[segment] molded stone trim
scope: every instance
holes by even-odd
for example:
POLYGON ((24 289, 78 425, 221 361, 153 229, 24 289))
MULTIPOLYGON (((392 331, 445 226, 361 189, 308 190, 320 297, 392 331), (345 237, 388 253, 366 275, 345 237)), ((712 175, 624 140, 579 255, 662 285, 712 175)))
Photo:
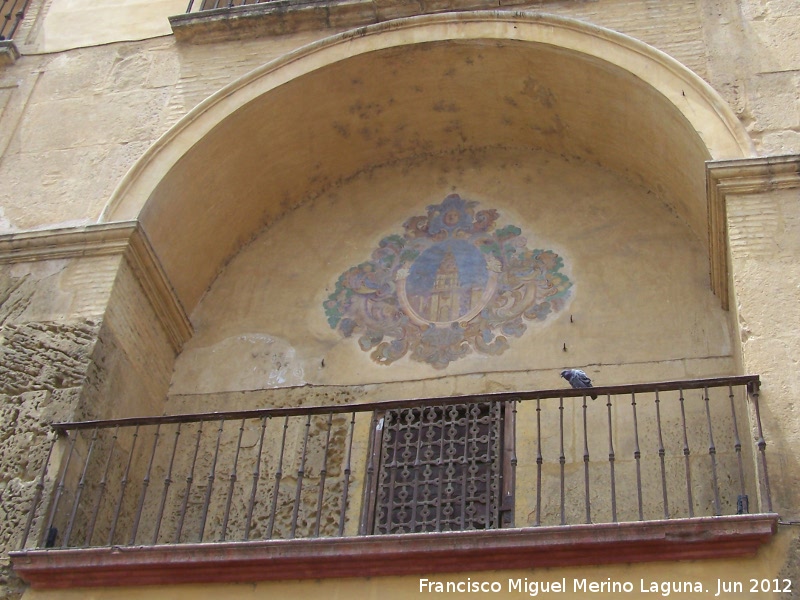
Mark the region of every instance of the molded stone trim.
POLYGON ((251 581, 391 576, 609 564, 725 558, 751 556, 777 532, 777 514, 749 515, 548 527, 374 536, 151 546, 120 546, 97 548, 53 550, 28 550, 11 553, 13 569, 35 588, 56 588, 240 582, 251 581))
MULTIPOLYGON (((169 17, 171 27, 177 41, 197 44, 256 37, 282 35, 302 31, 363 26, 403 17, 465 10, 496 9, 498 4, 497 0, 423 0, 412 3, 402 0, 327 0, 323 2, 315 0, 273 0, 268 2, 192 12, 169 17)), ((500 2, 499 6, 512 6, 524 4, 524 0, 505 0, 500 2)))
POLYGON ((775 190, 800 188, 800 155, 778 156, 750 158, 707 162, 707 188, 708 210, 709 254, 712 290, 720 298, 723 309, 728 310, 730 302, 729 283, 729 247, 726 202, 728 194, 760 194, 775 190))
POLYGON ((146 234, 138 222, 130 221, 91 225, 83 227, 46 230, 0 235, 0 264, 6 264, 102 256, 123 255, 135 275, 167 334, 176 353, 191 336, 193 331, 191 323, 175 293, 146 234))
POLYGON ((0 40, 0 66, 14 64, 19 59, 21 55, 15 43, 11 40, 0 40))

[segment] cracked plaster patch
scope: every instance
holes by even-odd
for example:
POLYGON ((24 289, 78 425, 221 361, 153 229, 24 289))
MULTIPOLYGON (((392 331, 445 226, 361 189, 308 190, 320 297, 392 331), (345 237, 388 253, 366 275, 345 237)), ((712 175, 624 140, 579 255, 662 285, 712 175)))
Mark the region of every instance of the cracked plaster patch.
POLYGON ((226 391, 244 391, 305 385, 304 370, 297 362, 295 349, 286 341, 266 334, 248 333, 229 337, 211 346, 185 350, 178 359, 171 388, 171 394, 206 393, 226 391))

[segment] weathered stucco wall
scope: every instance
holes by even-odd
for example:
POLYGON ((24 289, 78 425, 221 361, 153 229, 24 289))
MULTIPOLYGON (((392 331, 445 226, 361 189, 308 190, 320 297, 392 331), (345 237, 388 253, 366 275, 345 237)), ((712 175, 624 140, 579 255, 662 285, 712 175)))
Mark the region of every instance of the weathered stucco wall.
MULTIPOLYGON (((25 54, 16 64, 5 68, 0 76, 0 88, 3 111, 0 121, 0 148, 4 152, 0 172, 4 182, 0 229, 12 231, 63 223, 94 222, 123 174, 160 135, 204 98, 250 70, 290 50, 338 31, 324 30, 253 40, 235 40, 206 45, 177 45, 171 37, 82 48, 46 55, 25 54), (43 175, 35 178, 27 176, 31 169, 43 175)), ((632 0, 585 3, 547 2, 533 4, 530 8, 581 19, 631 35, 670 54, 707 79, 737 112, 763 153, 788 153, 800 150, 798 101, 796 24, 799 10, 794 2, 748 2, 743 4, 724 2, 647 2, 632 0)), ((41 28, 33 27, 22 48, 33 47, 41 28)), ((160 23, 172 9, 169 3, 161 3, 162 15, 155 17, 160 23)), ((37 20, 47 23, 47 10, 38 13, 37 20)))
MULTIPOLYGON (((152 292, 152 277, 119 255, 15 261, 0 265, 0 358, 2 526, 0 552, 14 547, 46 448, 47 422, 65 419, 336 402, 553 387, 563 366, 586 366, 598 384, 750 372, 761 373, 763 413, 776 509, 788 520, 798 518, 798 419, 793 403, 798 391, 797 241, 800 237, 797 187, 759 190, 728 199, 734 313, 724 313, 709 290, 702 227, 684 222, 669 207, 688 200, 614 171, 600 157, 548 154, 525 147, 495 147, 447 153, 427 147, 424 160, 392 161, 321 187, 301 204, 283 203, 276 221, 254 239, 238 239, 213 285, 194 290, 203 299, 191 316, 197 331, 159 304, 171 282, 152 292), (384 367, 326 323, 323 306, 342 273, 368 259, 378 243, 451 192, 499 211, 501 223, 518 225, 531 246, 556 249, 574 286, 568 306, 552 320, 533 324, 499 356, 474 353, 441 369, 406 357, 384 367), (174 355, 189 340, 173 369, 174 355)), ((0 233, 96 222, 124 174, 171 127, 212 94, 263 64, 344 29, 336 26, 278 36, 182 45, 170 36, 166 16, 185 10, 173 1, 88 3, 57 0, 36 6, 18 41, 24 56, 0 72, 0 233)), ((732 108, 762 155, 800 153, 800 7, 794 0, 692 1, 604 0, 580 3, 566 0, 515 6, 579 19, 632 36, 670 54, 707 81, 732 108)), ((786 524, 775 541, 750 560, 469 575, 474 579, 579 579, 648 581, 697 580, 713 594, 719 580, 742 583, 743 590, 725 597, 749 597, 749 578, 789 578, 797 590, 798 538, 786 524)), ((320 597, 343 596, 406 597, 419 591, 419 578, 380 579, 147 589, 151 597, 320 597)), ((27 592, 29 598, 140 598, 142 590, 27 592)), ((640 164, 668 163, 679 151, 658 148, 640 164)), ((596 135, 604 137, 629 121, 597 119, 596 135)), ((212 154, 203 168, 231 163, 231 156, 212 154)), ((351 121, 375 106, 354 106, 351 121)), ((451 104, 435 104, 432 110, 445 116, 451 104)), ((703 184, 699 161, 692 182, 703 184)), ((21 590, 12 580, 6 594, 21 590)), ((671 173, 683 183, 686 173, 671 173)))

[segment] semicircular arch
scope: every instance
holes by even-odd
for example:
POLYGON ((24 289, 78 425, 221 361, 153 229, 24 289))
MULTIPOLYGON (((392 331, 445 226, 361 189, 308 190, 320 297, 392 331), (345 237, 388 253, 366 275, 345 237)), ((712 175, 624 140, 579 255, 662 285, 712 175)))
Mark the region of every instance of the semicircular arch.
POLYGON ((229 257, 265 226, 313 195, 362 169, 410 156, 473 147, 528 145, 600 163, 638 180, 675 205, 675 209, 700 236, 705 228, 704 161, 752 156, 755 150, 743 126, 718 94, 699 77, 667 55, 633 38, 579 21, 537 13, 492 11, 429 15, 386 22, 336 35, 296 50, 249 73, 206 99, 172 128, 143 155, 118 186, 99 220, 103 221, 141 220, 181 301, 189 313, 229 257), (537 103, 524 116, 526 127, 499 128, 487 119, 487 111, 499 101, 513 102, 511 91, 526 85, 537 103), (486 78, 467 68, 447 79, 427 64, 445 65, 465 47, 477 48, 486 78), (459 99, 450 103, 433 97, 415 106, 425 85, 442 87, 444 96, 459 99), (399 133, 402 119, 414 119, 413 132, 399 133), (434 131, 450 131, 450 137, 431 137, 434 131), (350 92, 359 85, 362 92, 358 102, 350 92), (362 121, 383 126, 356 129, 362 121), (448 112, 465 109, 456 121, 448 112))

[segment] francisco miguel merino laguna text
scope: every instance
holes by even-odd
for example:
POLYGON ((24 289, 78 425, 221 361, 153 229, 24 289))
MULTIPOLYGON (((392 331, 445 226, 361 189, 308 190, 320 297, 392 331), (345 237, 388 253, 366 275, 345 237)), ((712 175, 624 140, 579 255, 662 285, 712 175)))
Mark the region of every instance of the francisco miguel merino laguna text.
POLYGON ((533 597, 543 594, 562 593, 566 592, 579 593, 631 593, 635 591, 642 593, 656 593, 663 597, 676 593, 712 593, 716 596, 721 595, 719 582, 712 590, 706 589, 700 581, 652 581, 641 579, 637 582, 613 580, 609 578, 600 581, 583 578, 573 578, 569 586, 566 577, 560 580, 550 581, 531 580, 527 578, 509 578, 505 587, 501 581, 478 580, 474 581, 469 577, 464 581, 440 581, 421 578, 419 584, 419 593, 499 593, 505 591, 523 593, 533 597))

